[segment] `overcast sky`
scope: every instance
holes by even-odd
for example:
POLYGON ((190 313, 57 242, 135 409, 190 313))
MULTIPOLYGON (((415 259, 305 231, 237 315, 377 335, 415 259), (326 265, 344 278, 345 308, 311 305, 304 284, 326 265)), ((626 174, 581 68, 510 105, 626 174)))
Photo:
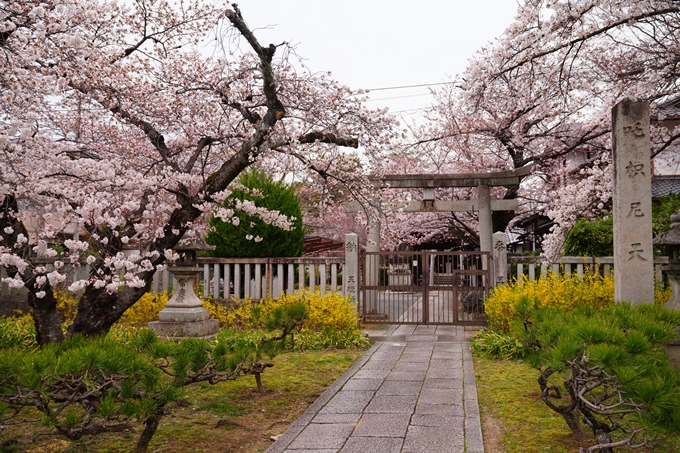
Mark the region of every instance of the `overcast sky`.
POLYGON ((518 6, 517 0, 422 0, 416 1, 388 0, 236 0, 247 23, 256 30, 256 35, 262 44, 288 42, 296 46, 297 52, 313 72, 331 71, 335 79, 354 89, 372 89, 370 107, 387 107, 407 120, 418 115, 420 110, 428 106, 432 100, 427 87, 395 89, 379 89, 416 85, 441 83, 450 80, 449 76, 460 73, 476 50, 499 36, 512 21, 518 6))

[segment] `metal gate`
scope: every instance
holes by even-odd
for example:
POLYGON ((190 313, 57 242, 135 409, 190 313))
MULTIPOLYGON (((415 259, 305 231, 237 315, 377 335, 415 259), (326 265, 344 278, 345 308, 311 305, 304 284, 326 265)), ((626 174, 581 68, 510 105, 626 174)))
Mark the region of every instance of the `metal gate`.
POLYGON ((490 280, 490 254, 486 252, 365 252, 363 262, 360 310, 366 322, 373 323, 479 325, 485 325, 484 302, 488 295, 490 280))

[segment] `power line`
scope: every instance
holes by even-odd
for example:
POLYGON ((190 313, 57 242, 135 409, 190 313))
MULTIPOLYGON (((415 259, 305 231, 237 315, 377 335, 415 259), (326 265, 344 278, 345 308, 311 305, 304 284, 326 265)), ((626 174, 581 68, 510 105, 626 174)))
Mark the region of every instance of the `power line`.
POLYGON ((399 96, 384 98, 367 99, 366 102, 377 101, 390 100, 395 99, 410 98, 415 97, 430 96, 430 92, 425 94, 419 94, 411 95, 399 96))
POLYGON ((367 89, 367 91, 376 91, 389 90, 402 89, 413 88, 424 87, 444 85, 453 84, 456 82, 442 82, 438 83, 432 83, 402 86, 384 87, 367 89))

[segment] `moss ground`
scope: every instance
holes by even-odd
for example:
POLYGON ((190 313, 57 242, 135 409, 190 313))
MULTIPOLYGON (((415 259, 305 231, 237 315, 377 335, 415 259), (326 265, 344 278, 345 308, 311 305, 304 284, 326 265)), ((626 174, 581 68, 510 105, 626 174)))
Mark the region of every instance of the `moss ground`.
MULTIPOLYGON (((345 349, 339 350, 298 352, 280 354, 274 358, 275 366, 267 370, 262 376, 265 392, 258 394, 253 377, 229 382, 224 382, 213 386, 206 383, 188 388, 179 400, 169 407, 170 413, 162 419, 158 430, 149 447, 150 452, 176 453, 195 452, 211 453, 254 452, 265 451, 278 436, 332 383, 364 353, 365 349, 345 349)), ((2 439, 15 439, 19 442, 0 448, 0 453, 11 452, 51 453, 110 452, 133 451, 139 433, 119 433, 90 438, 75 442, 64 441, 51 434, 40 435, 41 427, 36 423, 24 423, 8 427, 1 434, 2 439)))
MULTIPOLYGON (((474 360, 477 388, 485 441, 492 440, 493 444, 485 446, 488 453, 517 453, 538 452, 577 453, 580 447, 586 448, 594 444, 592 437, 580 442, 572 436, 570 431, 563 419, 547 407, 541 399, 537 379, 537 371, 522 361, 504 361, 475 356, 474 360)), ((657 453, 665 453, 680 452, 680 434, 665 438, 653 451, 657 453)), ((647 452, 652 450, 641 448, 630 451, 647 452)), ((629 451, 624 448, 616 448, 617 452, 629 451)))

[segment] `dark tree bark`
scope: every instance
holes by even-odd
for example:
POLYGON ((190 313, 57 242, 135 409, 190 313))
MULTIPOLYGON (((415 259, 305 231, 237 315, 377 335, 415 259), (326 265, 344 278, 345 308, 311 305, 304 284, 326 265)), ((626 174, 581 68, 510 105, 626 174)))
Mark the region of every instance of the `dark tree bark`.
POLYGON ((68 336, 79 333, 87 337, 95 336, 109 331, 113 324, 118 321, 125 311, 133 305, 146 292, 150 289, 153 273, 149 273, 150 275, 141 277, 147 281, 146 285, 141 288, 126 288, 121 292, 108 294, 104 288, 98 288, 88 287, 79 300, 77 313, 73 323, 69 326, 68 336))
POLYGON ((562 416, 571 430, 573 435, 578 438, 582 438, 584 435, 579 419, 579 409, 576 400, 569 390, 570 398, 567 404, 561 405, 556 405, 553 400, 562 400, 562 393, 557 386, 550 384, 549 378, 555 371, 551 369, 547 369, 540 374, 538 381, 542 393, 541 395, 543 400, 548 407, 562 416))
POLYGON ((161 419, 164 413, 164 403, 152 413, 152 415, 147 418, 145 422, 145 428, 139 438, 135 449, 135 453, 146 453, 148 449, 148 444, 149 444, 157 429, 161 419))
POLYGON ((57 309, 57 301, 52 291, 47 291, 43 298, 37 298, 34 293, 29 291, 28 298, 28 304, 33 310, 33 316, 36 333, 36 340, 38 344, 58 343, 63 341, 64 337, 57 309))

